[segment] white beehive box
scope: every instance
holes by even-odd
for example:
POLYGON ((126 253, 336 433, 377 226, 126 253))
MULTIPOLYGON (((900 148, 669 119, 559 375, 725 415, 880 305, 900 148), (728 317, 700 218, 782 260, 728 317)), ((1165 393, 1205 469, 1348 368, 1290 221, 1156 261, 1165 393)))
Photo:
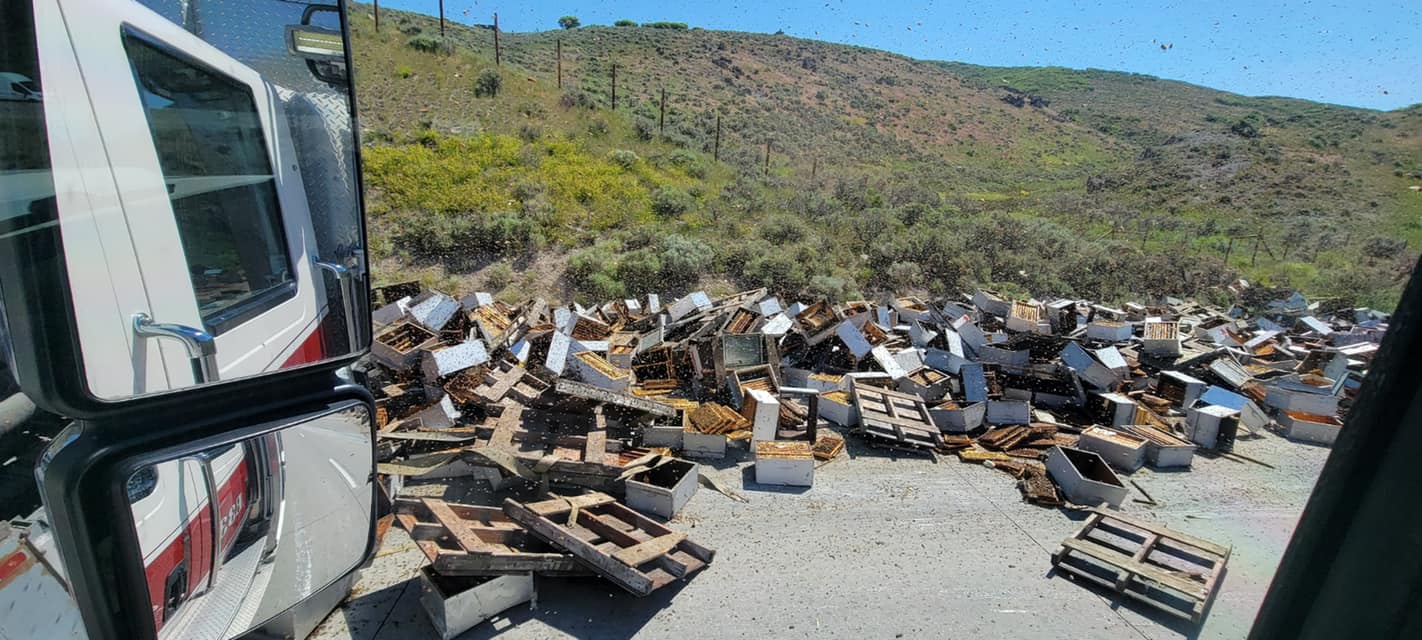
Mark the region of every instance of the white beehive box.
POLYGON ((1124 471, 1132 472, 1143 466, 1146 460, 1147 440, 1137 435, 1098 427, 1090 427, 1082 432, 1077 447, 1082 450, 1096 453, 1113 466, 1124 471))
POLYGON ((478 584, 457 590, 450 589, 451 585, 467 583, 438 576, 428 567, 421 569, 421 602, 438 636, 444 640, 452 640, 484 621, 517 605, 533 600, 536 595, 532 573, 516 574, 469 580, 478 584))
POLYGON ((573 364, 575 369, 583 381, 606 390, 617 392, 625 392, 633 380, 630 371, 616 368, 605 359, 592 351, 578 351, 570 360, 573 364))
POLYGON ((726 454, 727 438, 724 434, 708 434, 702 433, 687 425, 683 431, 682 440, 682 453, 689 457, 722 459, 726 454))
POLYGON ((1049 450, 1046 462, 1048 472, 1071 502, 1083 505, 1094 505, 1104 502, 1113 507, 1119 507, 1129 493, 1119 478, 1099 455, 1078 449, 1058 446, 1049 450))
POLYGON ((1187 433, 1191 441, 1203 447, 1214 449, 1223 422, 1229 420, 1238 420, 1239 411, 1227 407, 1216 405, 1206 405, 1202 407, 1193 407, 1187 410, 1187 433))
POLYGON ((1131 323, 1105 320, 1098 320, 1087 324, 1087 337, 1092 340, 1111 342, 1122 342, 1130 340, 1133 330, 1131 323))
POLYGON ((1024 425, 1030 423, 1031 406, 1029 402, 1022 400, 988 400, 985 418, 987 423, 995 425, 1024 425))
POLYGON ((756 482, 760 484, 794 486, 812 486, 815 461, 810 443, 801 441, 765 441, 755 443, 756 460, 755 465, 756 482))
POLYGON ((987 408, 987 403, 981 402, 964 405, 954 402, 947 402, 929 409, 929 414, 934 423, 943 433, 966 433, 982 426, 987 408))
POLYGON ((858 425, 858 410, 851 397, 847 391, 834 391, 827 393, 821 394, 819 404, 819 416, 840 426, 853 427, 858 425))
POLYGON ((752 441, 775 440, 781 405, 771 393, 761 389, 749 389, 742 409, 742 415, 752 422, 752 441))
POLYGON ((1283 411, 1279 413, 1278 421, 1283 430, 1285 436, 1292 439, 1321 444, 1332 445, 1336 439, 1343 424, 1334 416, 1326 416, 1289 411, 1283 411))
POLYGON ((626 504, 636 510, 670 519, 694 496, 698 486, 698 469, 696 463, 680 460, 674 460, 633 476, 626 481, 626 504))
POLYGON ((663 447, 678 450, 683 448, 684 427, 680 425, 649 425, 642 430, 642 442, 644 447, 663 447))

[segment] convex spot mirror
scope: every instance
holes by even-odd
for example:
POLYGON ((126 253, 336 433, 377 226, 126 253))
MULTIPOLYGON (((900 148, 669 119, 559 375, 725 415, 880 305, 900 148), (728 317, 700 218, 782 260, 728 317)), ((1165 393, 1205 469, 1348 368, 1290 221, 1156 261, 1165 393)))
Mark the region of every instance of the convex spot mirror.
POLYGON ((130 506, 132 534, 122 551, 131 571, 140 573, 157 638, 234 638, 260 627, 346 575, 366 558, 374 518, 373 451, 369 409, 364 403, 355 403, 257 435, 198 449, 167 450, 127 462, 114 490, 124 493, 130 506))
POLYGON ((34 88, 31 100, 0 100, 0 283, 19 380, 39 403, 73 416, 93 415, 108 403, 316 365, 349 361, 369 346, 369 322, 359 168, 343 6, 264 0, 207 0, 197 3, 145 0, 1 0, 8 25, 0 71, 23 76, 34 88))

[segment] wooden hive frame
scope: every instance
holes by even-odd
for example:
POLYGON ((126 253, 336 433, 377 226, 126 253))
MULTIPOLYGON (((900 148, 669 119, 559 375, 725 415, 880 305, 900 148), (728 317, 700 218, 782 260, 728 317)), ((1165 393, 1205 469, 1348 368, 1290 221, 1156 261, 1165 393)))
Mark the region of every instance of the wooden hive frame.
POLYGON ((610 496, 599 492, 580 496, 524 504, 508 498, 502 506, 508 517, 547 542, 570 553, 594 572, 638 596, 644 596, 678 579, 683 579, 705 567, 714 558, 714 551, 693 542, 682 532, 675 531, 617 502, 610 496))
POLYGON ((533 572, 542 575, 587 575, 587 571, 569 554, 550 551, 539 539, 529 537, 522 527, 512 521, 500 508, 455 504, 432 498, 397 498, 394 502, 396 520, 410 535, 429 560, 431 567, 436 573, 446 576, 481 576, 533 572))

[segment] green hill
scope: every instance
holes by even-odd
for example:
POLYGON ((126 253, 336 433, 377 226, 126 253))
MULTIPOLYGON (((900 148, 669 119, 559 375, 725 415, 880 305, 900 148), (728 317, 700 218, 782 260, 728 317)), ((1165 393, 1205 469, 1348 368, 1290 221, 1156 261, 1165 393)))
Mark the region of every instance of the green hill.
POLYGON ((448 23, 444 40, 433 17, 383 10, 378 34, 368 6, 354 5, 351 21, 377 278, 389 281, 414 275, 456 293, 486 287, 513 299, 535 293, 563 299, 760 286, 846 298, 885 289, 951 292, 972 286, 1107 299, 1156 294, 1206 295, 1237 276, 1335 299, 1339 303, 1392 307, 1422 243, 1422 195, 1407 188, 1422 181, 1422 109, 1379 112, 1280 98, 1251 98, 1141 75, 1051 68, 998 68, 920 61, 881 51, 775 35, 640 27, 593 27, 537 33, 500 33, 501 65, 494 66, 493 30, 448 23), (557 45, 561 43, 563 88, 557 87, 557 45), (617 74, 617 110, 611 109, 613 65, 617 74), (663 88, 668 96, 664 128, 658 104, 663 88))

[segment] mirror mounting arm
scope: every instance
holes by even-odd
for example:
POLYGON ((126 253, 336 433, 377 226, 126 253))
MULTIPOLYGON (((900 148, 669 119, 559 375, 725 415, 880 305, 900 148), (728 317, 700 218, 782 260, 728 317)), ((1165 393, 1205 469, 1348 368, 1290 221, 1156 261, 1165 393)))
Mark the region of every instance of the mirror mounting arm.
POLYGON ((337 263, 317 260, 314 265, 329 272, 339 281, 341 289, 341 297, 345 315, 349 349, 354 350, 359 342, 359 327, 357 326, 355 280, 358 274, 356 270, 337 263))
POLYGON ((219 378, 219 370, 216 355, 216 348, 214 336, 202 330, 182 325, 163 323, 155 323, 147 313, 139 312, 133 315, 133 330, 136 337, 143 338, 168 338, 177 340, 184 345, 191 363, 196 383, 216 382, 219 378))

